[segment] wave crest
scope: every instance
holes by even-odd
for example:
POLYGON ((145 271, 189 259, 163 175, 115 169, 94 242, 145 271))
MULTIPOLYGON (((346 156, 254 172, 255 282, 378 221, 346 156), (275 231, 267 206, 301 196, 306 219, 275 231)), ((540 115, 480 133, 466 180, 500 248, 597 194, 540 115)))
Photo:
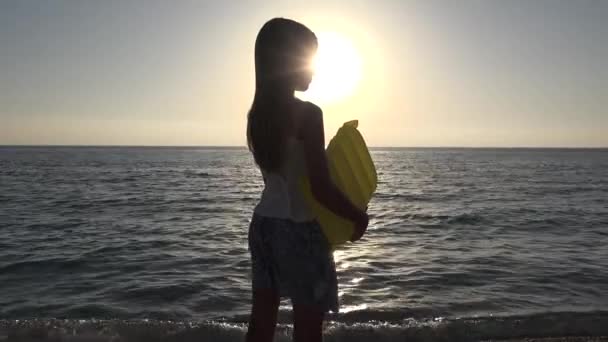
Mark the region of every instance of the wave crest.
MULTIPOLYGON (((424 320, 406 319, 399 322, 370 321, 348 323, 337 321, 327 321, 324 332, 325 340, 329 342, 348 341, 356 342, 361 341, 387 342, 398 341, 466 341, 534 339, 553 337, 587 336, 583 338, 563 338, 558 341, 608 341, 608 326, 608 312, 564 313, 548 313, 524 316, 486 317, 453 319, 433 318, 424 320)), ((0 320, 0 339, 10 341, 79 341, 83 342, 102 341, 214 341, 218 342, 243 341, 247 324, 227 321, 206 322, 138 320, 81 320, 31 319, 29 320, 0 320)), ((277 328, 275 342, 289 341, 292 329, 291 325, 281 323, 277 328)))

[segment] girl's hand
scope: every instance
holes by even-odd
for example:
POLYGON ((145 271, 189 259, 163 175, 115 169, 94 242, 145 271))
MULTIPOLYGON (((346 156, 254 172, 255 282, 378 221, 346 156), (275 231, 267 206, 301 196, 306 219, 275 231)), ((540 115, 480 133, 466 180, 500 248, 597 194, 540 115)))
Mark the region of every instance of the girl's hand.
POLYGON ((367 213, 365 212, 361 212, 361 215, 354 221, 354 225, 355 225, 353 234, 350 239, 351 243, 359 240, 365 233, 369 223, 369 217, 367 213))

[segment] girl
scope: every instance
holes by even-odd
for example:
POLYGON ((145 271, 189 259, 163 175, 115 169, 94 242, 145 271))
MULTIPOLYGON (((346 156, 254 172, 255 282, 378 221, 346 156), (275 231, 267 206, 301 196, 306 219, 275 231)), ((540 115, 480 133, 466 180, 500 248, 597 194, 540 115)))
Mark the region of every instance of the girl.
POLYGON ((349 201, 331 181, 326 160, 322 111, 316 105, 296 99, 293 91, 305 91, 312 79, 311 60, 316 52, 317 40, 313 32, 303 25, 289 19, 277 18, 267 21, 258 34, 255 46, 256 91, 248 117, 247 136, 249 149, 261 171, 265 185, 260 201, 255 209, 249 230, 249 248, 252 260, 252 272, 253 304, 246 341, 272 341, 280 298, 284 296, 291 298, 294 315, 294 342, 313 342, 322 340, 322 322, 325 313, 330 310, 337 312, 338 307, 336 270, 329 244, 300 192, 298 182, 303 175, 309 178, 313 195, 319 202, 337 214, 353 221, 356 229, 350 241, 359 240, 368 226, 368 215, 349 201))

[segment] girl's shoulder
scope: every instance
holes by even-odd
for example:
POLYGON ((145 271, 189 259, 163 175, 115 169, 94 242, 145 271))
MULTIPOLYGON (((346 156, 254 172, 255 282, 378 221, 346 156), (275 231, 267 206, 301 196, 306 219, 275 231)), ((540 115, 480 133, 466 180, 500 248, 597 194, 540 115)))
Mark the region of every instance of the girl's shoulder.
POLYGON ((296 99, 294 111, 293 112, 296 125, 299 129, 303 128, 310 125, 316 125, 323 122, 323 115, 322 111, 320 107, 311 102, 296 99))
POLYGON ((294 114, 294 120, 296 131, 296 136, 301 140, 312 133, 322 129, 323 125, 323 114, 321 108, 313 103, 296 99, 294 114))
POLYGON ((296 112, 299 114, 309 115, 312 114, 322 114, 322 111, 320 107, 313 103, 308 101, 304 101, 296 98, 295 101, 296 112))

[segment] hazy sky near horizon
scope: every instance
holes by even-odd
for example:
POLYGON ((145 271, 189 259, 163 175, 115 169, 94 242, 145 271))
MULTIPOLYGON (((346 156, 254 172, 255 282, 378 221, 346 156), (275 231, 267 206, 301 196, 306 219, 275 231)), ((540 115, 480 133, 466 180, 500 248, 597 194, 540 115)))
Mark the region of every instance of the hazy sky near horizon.
POLYGON ((282 15, 302 22, 316 32, 336 32, 350 40, 361 58, 361 80, 351 97, 323 106, 328 139, 344 120, 360 119, 360 128, 371 146, 608 146, 608 1, 596 0, 428 1, 338 0, 266 1, 75 1, 1 0, 0 6, 0 144, 163 145, 245 145, 246 114, 254 91, 253 48, 256 33, 266 20, 282 15))

